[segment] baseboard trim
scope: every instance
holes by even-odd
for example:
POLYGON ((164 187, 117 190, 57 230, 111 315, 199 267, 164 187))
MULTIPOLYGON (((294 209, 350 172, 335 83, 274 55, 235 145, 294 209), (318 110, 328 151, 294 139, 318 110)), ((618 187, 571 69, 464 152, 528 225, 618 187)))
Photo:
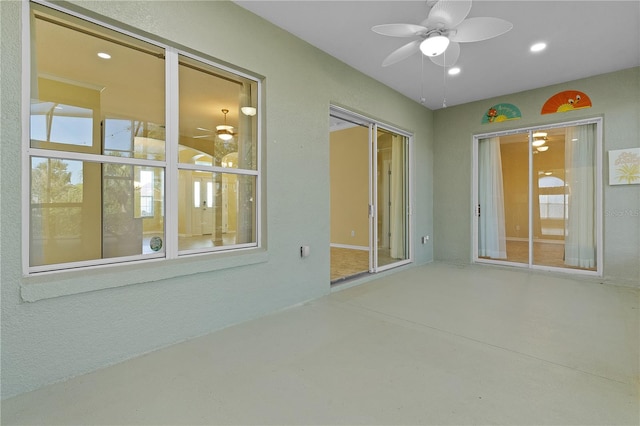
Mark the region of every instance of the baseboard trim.
POLYGON ((369 251, 369 247, 365 246, 347 245, 346 244, 330 243, 330 247, 341 248, 357 250, 369 251))

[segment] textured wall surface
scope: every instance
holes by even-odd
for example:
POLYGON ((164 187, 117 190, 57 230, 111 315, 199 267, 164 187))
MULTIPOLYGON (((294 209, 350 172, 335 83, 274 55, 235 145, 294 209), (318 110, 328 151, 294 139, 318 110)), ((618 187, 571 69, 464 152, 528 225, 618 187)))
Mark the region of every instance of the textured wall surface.
POLYGON ((608 151, 640 146, 640 67, 621 71, 500 97, 435 111, 434 116, 435 129, 434 204, 435 259, 466 263, 471 260, 472 166, 472 139, 475 134, 545 125, 595 117, 603 117, 603 179, 604 281, 633 286, 640 286, 640 185, 609 185, 608 151), (541 107, 548 98, 563 90, 578 90, 587 94, 594 105, 590 108, 563 113, 540 115, 541 107), (481 124, 481 119, 488 108, 499 103, 510 103, 518 106, 522 113, 522 119, 491 124, 481 124))
MULTIPOLYGON (((21 276, 21 230, 25 216, 21 210, 21 142, 22 76, 21 1, 1 1, 1 77, 0 184, 2 320, 2 398, 15 395, 163 347, 325 295, 329 292, 329 104, 334 103, 414 133, 415 199, 415 236, 432 233, 432 112, 230 2, 217 1, 109 2, 74 2, 66 4, 89 15, 173 45, 184 47, 264 77, 263 134, 265 252, 246 265, 229 263, 233 268, 224 268, 224 262, 206 256, 196 260, 168 262, 164 265, 117 267, 91 273, 51 274, 38 280, 21 276), (47 285, 67 287, 73 294, 50 298, 47 285), (301 260, 298 249, 303 244, 311 246, 311 256, 301 260), (29 283, 39 285, 37 295, 24 290, 29 283), (202 265, 209 261, 220 265, 213 272, 202 265), (142 276, 148 282, 127 285, 142 276), (77 293, 85 288, 114 287, 77 293), (42 300, 25 302, 24 295, 42 300)), ((432 245, 416 244, 415 264, 432 261, 432 245)))

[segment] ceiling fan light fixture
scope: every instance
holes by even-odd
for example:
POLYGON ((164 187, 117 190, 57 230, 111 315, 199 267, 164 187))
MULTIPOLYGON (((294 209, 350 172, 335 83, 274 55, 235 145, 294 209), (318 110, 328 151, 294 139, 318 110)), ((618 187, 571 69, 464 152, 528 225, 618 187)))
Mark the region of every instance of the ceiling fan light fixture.
POLYGON ((430 57, 440 56, 446 50, 449 45, 450 40, 446 37, 439 34, 429 37, 420 43, 420 49, 423 54, 430 57))
POLYGON ((534 141, 533 139, 532 145, 535 147, 539 147, 545 144, 546 143, 545 139, 535 139, 534 141))
POLYGON ((230 110, 226 109, 222 109, 222 113, 224 114, 224 123, 226 124, 216 126, 216 134, 222 141, 227 141, 233 138, 233 126, 227 125, 226 122, 226 116, 230 110))
POLYGON ((540 146, 536 148, 537 150, 538 151, 543 152, 548 150, 550 148, 547 146, 540 146))
POLYGON ((229 140, 233 138, 233 128, 232 126, 224 125, 219 125, 217 126, 216 127, 216 135, 222 140, 229 140))
POLYGON ((546 47, 547 46, 546 43, 542 42, 539 42, 534 44, 530 47, 530 51, 535 53, 543 51, 546 47))

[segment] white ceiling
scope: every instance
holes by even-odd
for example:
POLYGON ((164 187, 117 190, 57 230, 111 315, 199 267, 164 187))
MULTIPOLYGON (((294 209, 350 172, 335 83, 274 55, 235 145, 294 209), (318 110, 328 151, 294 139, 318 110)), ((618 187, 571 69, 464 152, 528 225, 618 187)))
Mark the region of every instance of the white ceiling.
POLYGON ((421 23, 428 10, 425 0, 407 1, 378 0, 344 1, 316 1, 312 0, 284 1, 262 0, 255 1, 236 0, 237 4, 269 21, 419 103, 423 96, 429 109, 440 109, 446 96, 446 106, 451 106, 531 89, 628 68, 640 65, 640 0, 614 1, 549 1, 505 0, 501 1, 475 0, 468 17, 500 17, 513 23, 513 29, 504 35, 485 41, 461 44, 461 53, 457 64, 463 71, 455 76, 444 76, 444 69, 418 54, 388 67, 380 66, 384 58, 394 50, 412 40, 379 35, 371 31, 371 26, 388 23, 421 23), (544 40, 548 46, 544 52, 534 54, 529 51, 531 44, 544 40))

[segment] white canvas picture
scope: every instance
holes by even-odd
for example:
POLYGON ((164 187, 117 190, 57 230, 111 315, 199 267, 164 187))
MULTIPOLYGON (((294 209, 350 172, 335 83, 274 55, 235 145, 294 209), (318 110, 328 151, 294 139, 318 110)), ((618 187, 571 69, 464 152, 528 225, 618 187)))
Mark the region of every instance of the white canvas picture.
POLYGON ((640 148, 630 148, 621 150, 609 151, 609 184, 612 185, 635 184, 640 184, 640 148))

